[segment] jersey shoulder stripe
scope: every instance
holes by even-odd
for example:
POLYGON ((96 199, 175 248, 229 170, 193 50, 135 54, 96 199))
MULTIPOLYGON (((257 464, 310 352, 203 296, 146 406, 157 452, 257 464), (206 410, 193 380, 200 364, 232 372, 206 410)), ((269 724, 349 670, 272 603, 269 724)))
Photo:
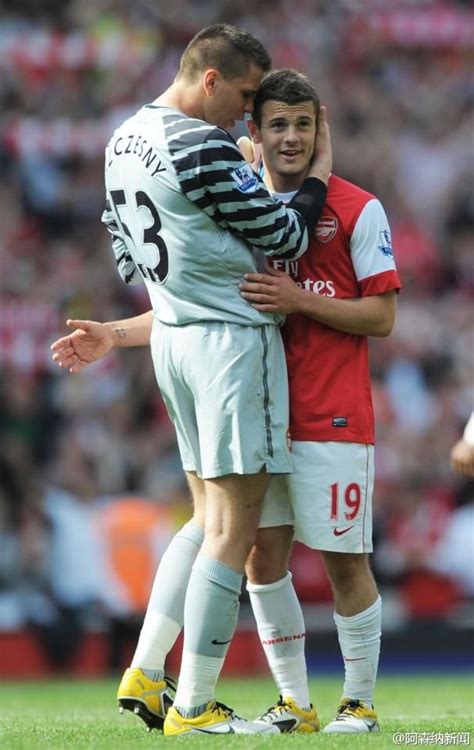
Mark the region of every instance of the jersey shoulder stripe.
MULTIPOLYGON (((220 183, 227 182, 229 177, 228 170, 219 169, 217 165, 215 169, 210 169, 209 174, 205 176, 206 185, 210 188, 220 183)), ((195 170, 191 171, 189 178, 181 178, 181 184, 185 190, 190 192, 194 189, 201 187, 202 181, 202 172, 206 172, 205 167, 201 170, 201 175, 198 177, 195 170)))
POLYGON ((178 156, 185 160, 180 171, 193 168, 195 164, 192 157, 202 154, 206 154, 209 163, 213 160, 226 161, 231 158, 235 161, 241 161, 242 157, 234 140, 225 130, 216 127, 197 119, 190 118, 178 113, 165 115, 163 118, 164 130, 169 150, 175 164, 178 156), (189 160, 189 166, 186 166, 186 156, 189 160))
POLYGON ((287 254, 291 257, 301 254, 303 242, 307 237, 305 224, 302 216, 296 211, 287 211, 282 204, 272 200, 260 176, 254 173, 242 156, 233 138, 226 130, 187 116, 176 110, 166 110, 161 116, 165 144, 177 184, 183 195, 197 207, 202 210, 223 229, 230 229, 248 243, 263 247, 268 254, 287 254), (267 241, 274 236, 274 242, 267 241))
POLYGON ((196 118, 188 117, 181 113, 177 112, 163 115, 163 122, 166 136, 170 141, 176 138, 184 137, 187 133, 199 134, 206 134, 215 129, 214 127, 203 121, 196 118))
POLYGON ((175 169, 181 180, 191 177, 198 171, 207 178, 211 173, 220 170, 225 171, 228 179, 228 171, 233 165, 238 166, 243 161, 237 150, 237 147, 232 144, 221 141, 201 141, 190 138, 188 133, 185 139, 180 139, 179 143, 173 141, 169 143, 170 154, 175 169))

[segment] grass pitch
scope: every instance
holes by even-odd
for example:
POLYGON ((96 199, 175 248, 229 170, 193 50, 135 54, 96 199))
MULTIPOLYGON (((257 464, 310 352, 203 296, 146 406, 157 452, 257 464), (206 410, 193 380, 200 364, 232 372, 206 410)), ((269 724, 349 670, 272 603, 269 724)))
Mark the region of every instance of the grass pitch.
MULTIPOLYGON (((294 750, 319 746, 326 749, 361 748, 385 749, 411 745, 466 746, 465 733, 471 733, 470 741, 474 746, 474 681, 467 676, 430 675, 423 677, 379 677, 376 699, 376 706, 383 730, 380 734, 352 736, 328 735, 231 736, 224 739, 197 736, 165 739, 160 732, 147 733, 143 723, 128 712, 119 716, 115 700, 117 681, 58 681, 5 683, 0 688, 0 747, 4 750, 133 750, 189 742, 200 750, 211 745, 225 745, 246 750, 290 747, 294 750), (463 741, 448 739, 463 733, 463 741), (413 740, 413 733, 422 733, 422 739, 413 740)), ((252 718, 264 710, 278 698, 271 680, 244 680, 220 681, 218 699, 231 706, 241 715, 252 718)), ((311 693, 323 725, 332 718, 340 695, 341 679, 323 677, 312 680, 311 693)))

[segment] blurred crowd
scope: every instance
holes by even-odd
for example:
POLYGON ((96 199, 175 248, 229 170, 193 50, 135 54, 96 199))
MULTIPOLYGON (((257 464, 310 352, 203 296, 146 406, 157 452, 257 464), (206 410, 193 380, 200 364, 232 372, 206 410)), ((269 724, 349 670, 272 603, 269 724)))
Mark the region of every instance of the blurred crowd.
MULTIPOLYGON (((276 67, 292 66, 306 73, 315 83, 330 116, 336 173, 377 194, 388 212, 402 285, 396 328, 390 338, 372 342, 371 355, 377 428, 374 567, 384 590, 397 593, 407 619, 451 615, 474 595, 474 517, 472 484, 455 477, 449 467, 449 449, 461 433, 474 402, 472 301, 474 296, 472 118, 473 86, 470 67, 474 13, 467 0, 338 0, 171 0, 18 0, 14 4, 0 1, 0 472, 0 630, 33 624, 49 643, 58 623, 77 630, 85 620, 104 617, 123 623, 144 609, 135 582, 146 580, 179 519, 191 511, 173 431, 155 383, 148 349, 115 351, 77 377, 53 369, 48 345, 64 331, 66 318, 119 319, 148 309, 144 288, 126 288, 117 276, 107 234, 99 222, 103 206, 103 147, 116 124, 157 95, 172 81, 184 46, 202 26, 225 20, 253 31, 266 45, 276 67), (147 548, 146 560, 136 552, 147 548)), ((326 582, 311 586, 312 557, 297 549, 295 581, 305 600, 329 597, 326 582)))

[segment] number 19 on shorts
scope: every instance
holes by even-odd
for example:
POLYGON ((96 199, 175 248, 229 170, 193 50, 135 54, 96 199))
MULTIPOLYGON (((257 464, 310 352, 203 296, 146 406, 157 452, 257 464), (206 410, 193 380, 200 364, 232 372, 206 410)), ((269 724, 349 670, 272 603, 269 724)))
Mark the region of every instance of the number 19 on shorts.
POLYGON ((362 495, 360 486, 354 482, 342 488, 337 481, 336 483, 330 485, 330 516, 331 520, 344 520, 351 521, 355 519, 360 509, 362 495))

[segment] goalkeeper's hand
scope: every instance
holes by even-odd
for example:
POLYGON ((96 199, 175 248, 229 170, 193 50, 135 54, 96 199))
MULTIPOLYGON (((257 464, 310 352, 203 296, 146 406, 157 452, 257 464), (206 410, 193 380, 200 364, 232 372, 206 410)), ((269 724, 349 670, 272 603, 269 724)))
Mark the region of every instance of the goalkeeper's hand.
POLYGON ((243 157, 251 166, 254 171, 258 172, 260 168, 262 155, 260 144, 256 144, 247 136, 242 136, 236 141, 243 157))
POLYGON ((67 319, 66 325, 70 328, 74 329, 73 332, 53 342, 51 348, 53 361, 57 363, 60 368, 68 369, 70 373, 77 373, 100 358, 115 346, 114 335, 110 327, 97 321, 67 319))
POLYGON ((318 124, 315 142, 315 150, 307 177, 315 177, 322 180, 327 186, 332 168, 332 151, 329 125, 327 119, 327 112, 325 106, 321 106, 318 119, 318 124))

